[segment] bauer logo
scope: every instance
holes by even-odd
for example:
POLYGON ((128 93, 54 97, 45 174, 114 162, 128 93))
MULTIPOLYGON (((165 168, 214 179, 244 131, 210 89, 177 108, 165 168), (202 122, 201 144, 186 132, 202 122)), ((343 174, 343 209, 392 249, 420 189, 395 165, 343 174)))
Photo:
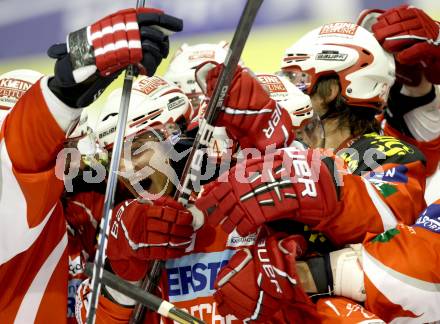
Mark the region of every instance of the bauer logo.
POLYGON ((178 259, 171 259, 166 262, 168 289, 170 302, 176 302, 190 300, 200 297, 212 296, 214 292, 214 282, 221 268, 225 266, 234 253, 234 250, 224 250, 226 251, 207 253, 197 253, 185 256, 178 259))
POLYGON ((175 97, 171 99, 170 99, 167 105, 168 110, 170 111, 177 108, 181 107, 181 106, 185 105, 185 101, 186 102, 184 98, 175 97))
POLYGON ((315 58, 316 60, 333 61, 344 61, 347 59, 348 55, 348 54, 337 53, 325 52, 320 52, 322 53, 318 53, 315 58))
POLYGON ((323 25, 319 33, 320 35, 331 34, 338 34, 354 36, 359 25, 353 24, 355 23, 341 22, 337 22, 339 23, 334 23, 323 25))

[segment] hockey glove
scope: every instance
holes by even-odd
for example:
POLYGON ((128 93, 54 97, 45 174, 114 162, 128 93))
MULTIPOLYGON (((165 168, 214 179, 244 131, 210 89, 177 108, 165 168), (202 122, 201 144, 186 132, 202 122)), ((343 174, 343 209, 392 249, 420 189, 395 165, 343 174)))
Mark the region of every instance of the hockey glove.
POLYGON ((153 259, 165 260, 182 256, 185 250, 192 242, 191 236, 195 232, 192 225, 193 219, 191 212, 185 209, 182 205, 168 197, 156 200, 153 205, 145 204, 135 200, 128 200, 122 203, 116 208, 111 220, 107 254, 112 268, 115 273, 124 279, 134 281, 138 280, 144 277, 149 261, 153 259))
MULTIPOLYGON (((224 126, 229 134, 236 140, 237 140, 242 148, 257 148, 263 153, 269 145, 279 148, 287 146, 294 138, 294 134, 292 130, 292 121, 287 111, 278 105, 269 95, 264 89, 256 77, 248 70, 238 66, 230 86, 228 94, 224 101, 224 110, 220 112, 216 122, 216 126, 224 126)), ((197 81, 206 95, 211 98, 223 65, 212 62, 207 62, 198 67, 196 74, 197 81)))
POLYGON ((48 55, 52 58, 57 59, 55 66, 55 76, 49 80, 49 87, 57 97, 72 108, 79 108, 87 106, 97 99, 105 89, 128 65, 133 64, 137 66, 140 73, 152 76, 163 58, 167 57, 169 50, 168 32, 176 32, 181 31, 183 25, 180 19, 165 14, 161 11, 156 9, 140 8, 119 11, 104 18, 91 25, 69 34, 67 38, 67 44, 56 44, 49 48, 48 55))
POLYGON ((273 320, 275 316, 279 317, 280 310, 283 308, 292 310, 300 307, 302 311, 310 312, 313 318, 314 307, 305 293, 299 285, 296 270, 296 257, 302 255, 306 249, 306 243, 303 237, 296 235, 283 238, 282 234, 259 239, 256 246, 252 250, 246 249, 239 249, 219 273, 215 283, 216 291, 214 295, 218 308, 219 313, 224 316, 232 314, 241 320, 247 319, 256 322, 262 322, 273 320))
POLYGON ((214 226, 221 223, 222 229, 229 233, 236 229, 241 236, 245 236, 256 231, 264 223, 279 219, 290 219, 313 226, 333 215, 336 211, 338 206, 336 187, 332 176, 327 167, 321 160, 321 156, 318 151, 314 155, 312 150, 302 151, 295 148, 287 148, 271 155, 241 163, 232 168, 226 176, 228 182, 224 182, 223 176, 217 180, 205 186, 202 195, 196 202, 196 206, 206 214, 209 223, 214 226))
MULTIPOLYGON (((435 84, 440 84, 440 33, 439 24, 431 18, 422 10, 407 5, 403 5, 398 7, 388 10, 378 17, 378 21, 372 25, 372 31, 385 50, 394 53, 396 61, 400 64, 408 67, 407 69, 422 69, 428 81, 435 84)), ((398 69, 404 69, 406 68, 397 66, 398 69)))

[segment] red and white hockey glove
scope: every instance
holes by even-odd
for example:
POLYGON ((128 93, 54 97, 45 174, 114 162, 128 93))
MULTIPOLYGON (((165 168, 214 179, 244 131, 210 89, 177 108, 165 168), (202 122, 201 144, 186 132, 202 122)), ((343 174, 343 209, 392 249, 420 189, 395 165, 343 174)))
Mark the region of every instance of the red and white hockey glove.
POLYGON ((124 69, 133 64, 137 66, 140 73, 152 76, 163 58, 167 57, 169 50, 168 33, 181 31, 183 26, 182 20, 165 14, 160 10, 148 8, 122 10, 103 18, 96 22, 77 31, 70 33, 67 38, 67 44, 57 44, 48 49, 48 55, 58 60, 55 67, 55 76, 49 81, 49 87, 57 96, 62 101, 72 107, 85 107, 98 98, 103 91, 118 75, 124 69))
POLYGON ((116 208, 111 220, 107 254, 111 266, 114 272, 124 279, 132 281, 140 280, 145 274, 149 260, 156 259, 164 260, 182 256, 192 240, 191 236, 194 232, 193 225, 193 217, 190 211, 186 210, 181 204, 168 197, 155 200, 153 205, 145 204, 135 200, 128 200, 122 203, 116 208))
POLYGON ((302 255, 306 249, 306 242, 302 236, 296 235, 285 237, 281 235, 276 235, 265 238, 260 238, 252 250, 246 248, 238 250, 225 267, 221 269, 216 280, 214 297, 220 314, 224 316, 231 314, 242 320, 247 319, 256 322, 263 322, 271 320, 283 308, 295 309, 298 305, 302 308, 313 310, 313 306, 308 297, 299 285, 296 269, 296 257, 302 255))
POLYGON ((227 176, 227 182, 224 182, 223 176, 205 186, 202 195, 196 202, 196 206, 206 214, 208 222, 212 225, 221 224, 222 228, 228 233, 236 229, 241 236, 245 236, 256 231, 264 223, 279 219, 289 218, 299 222, 313 226, 333 215, 337 211, 338 203, 336 188, 333 178, 327 167, 321 160, 321 155, 311 150, 302 151, 295 148, 286 148, 271 155, 241 163, 232 168, 227 176))
MULTIPOLYGON (((224 126, 229 134, 236 140, 237 140, 242 148, 258 148, 263 154, 269 145, 279 148, 287 146, 294 138, 294 134, 292 130, 292 121, 287 111, 278 105, 269 95, 264 89, 256 77, 248 70, 242 67, 238 66, 224 102, 225 109, 219 114, 216 123, 217 126, 224 126)), ((222 65, 212 62, 207 62, 198 67, 196 74, 197 81, 206 95, 211 97, 221 71, 222 65)))
POLYGON ((440 30, 439 23, 430 18, 423 10, 406 5, 402 5, 388 10, 378 17, 378 21, 372 25, 372 31, 385 50, 395 54, 395 58, 397 62, 405 66, 411 66, 415 68, 423 69, 426 79, 432 83, 440 85, 440 30))

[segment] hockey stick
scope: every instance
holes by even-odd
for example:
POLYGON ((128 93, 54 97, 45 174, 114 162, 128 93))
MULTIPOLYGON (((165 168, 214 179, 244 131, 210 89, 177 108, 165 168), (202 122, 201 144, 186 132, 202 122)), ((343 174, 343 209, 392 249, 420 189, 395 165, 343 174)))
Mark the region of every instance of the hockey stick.
MULTIPOLYGON (((254 21, 263 0, 248 0, 243 11, 236 29, 229 49, 224 62, 224 66, 219 76, 212 96, 210 100, 204 117, 199 124, 199 128, 190 153, 186 162, 181 179, 181 184, 177 189, 174 199, 186 206, 188 205, 190 196, 192 192, 191 181, 197 181, 197 174, 191 173, 192 169, 198 172, 201 170, 204 151, 202 147, 207 148, 212 138, 214 128, 213 124, 219 112, 223 107, 223 102, 228 91, 244 47, 254 21)), ((164 265, 163 261, 156 260, 151 263, 151 267, 149 273, 143 280, 141 287, 150 293, 155 288, 160 277, 162 269, 164 265)), ((130 323, 140 323, 144 315, 144 306, 137 304, 130 320, 130 323)))
MULTIPOLYGON (((114 205, 114 201, 117 183, 117 174, 119 167, 128 113, 132 86, 135 73, 135 67, 131 64, 126 70, 124 80, 121 101, 119 110, 117 127, 116 132, 113 150, 110 163, 108 181, 105 194, 103 211, 98 239, 98 250, 95 256, 91 286, 92 288, 92 293, 87 314, 87 323, 91 324, 95 323, 96 311, 98 304, 98 296, 100 295, 102 279, 104 268, 105 255, 108 239, 109 227, 109 223, 114 205)), ((136 9, 145 6, 145 0, 137 0, 136 9)))
MULTIPOLYGON (((117 276, 108 271, 103 270, 102 283, 107 286, 112 288, 120 292, 163 316, 171 319, 179 323, 185 324, 196 323, 202 324, 204 322, 192 316, 186 312, 176 307, 167 301, 160 298, 141 289, 141 288, 122 280, 117 276)), ((86 265, 85 272, 89 277, 92 276, 93 263, 87 263, 86 265)))

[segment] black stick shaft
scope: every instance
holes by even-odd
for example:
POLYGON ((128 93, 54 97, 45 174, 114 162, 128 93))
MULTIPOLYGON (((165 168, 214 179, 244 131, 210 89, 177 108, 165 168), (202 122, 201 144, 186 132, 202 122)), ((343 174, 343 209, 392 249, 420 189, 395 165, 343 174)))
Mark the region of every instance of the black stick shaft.
MULTIPOLYGON (((114 205, 114 201, 117 183, 117 172, 119 168, 128 113, 132 86, 135 73, 135 66, 129 65, 125 73, 117 126, 112 154, 110 163, 108 180, 105 194, 103 211, 98 238, 98 247, 94 262, 92 281, 91 285, 92 293, 87 314, 87 324, 94 324, 95 320, 98 303, 98 299, 101 289, 102 274, 104 269, 105 254, 108 240, 109 224, 114 205)), ((144 6, 146 0, 137 0, 137 8, 144 6)))
MULTIPOLYGON (((108 271, 104 270, 103 272, 102 281, 103 284, 116 290, 144 305, 153 311, 158 313, 161 315, 183 324, 203 324, 204 322, 192 316, 186 312, 176 307, 172 304, 156 296, 145 291, 139 287, 133 285, 125 281, 108 271)), ((85 271, 88 276, 91 276, 93 272, 93 264, 87 263, 85 271)))
MULTIPOLYGON (((199 129, 194 142, 183 172, 180 185, 176 191, 175 200, 181 202, 184 206, 188 206, 189 198, 192 192, 191 180, 194 180, 192 176, 191 170, 200 170, 202 162, 203 154, 202 145, 206 148, 211 140, 214 128, 213 124, 218 114, 223 107, 224 98, 228 92, 235 71, 237 67, 252 26, 263 0, 247 0, 246 4, 236 29, 221 72, 218 79, 212 96, 209 102, 204 118, 199 125, 199 129)), ((161 276, 161 272, 164 264, 163 261, 156 260, 151 263, 149 273, 144 279, 142 285, 148 292, 152 292, 161 276)), ((140 323, 144 314, 144 306, 137 304, 129 323, 133 324, 140 323)))

